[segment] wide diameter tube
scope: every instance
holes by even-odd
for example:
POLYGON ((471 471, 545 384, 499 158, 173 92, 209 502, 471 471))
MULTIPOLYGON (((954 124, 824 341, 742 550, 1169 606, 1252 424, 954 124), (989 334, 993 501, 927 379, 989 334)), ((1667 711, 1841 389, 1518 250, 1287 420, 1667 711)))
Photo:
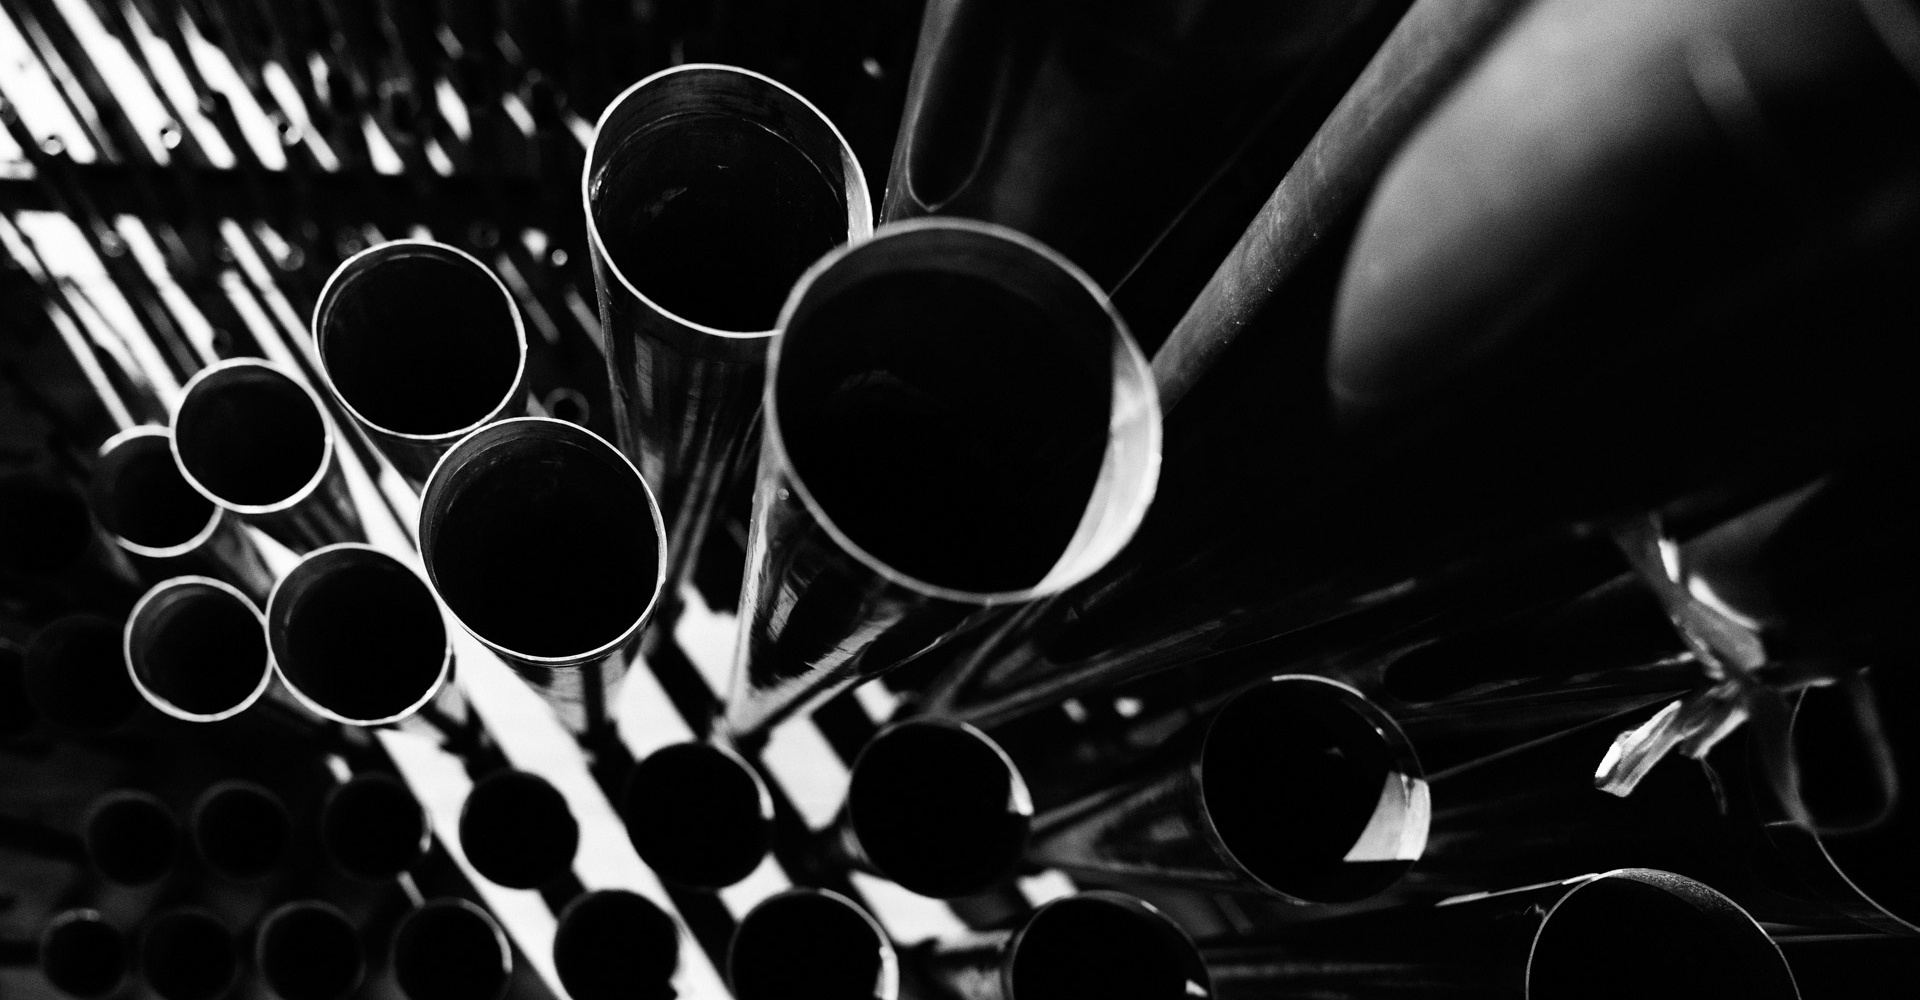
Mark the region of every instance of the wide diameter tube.
POLYGON ((465 899, 445 898, 428 901, 402 919, 391 940, 391 955, 395 979, 406 1000, 499 1000, 506 995, 514 970, 513 953, 505 932, 487 911, 465 899))
POLYGON ((1038 908, 1018 928, 973 935, 956 942, 934 942, 928 946, 924 964, 929 978, 943 994, 961 1000, 1072 1000, 1079 997, 1100 997, 1115 1000, 1192 1000, 1212 996, 1209 974, 1192 940, 1174 921, 1149 903, 1118 892, 1096 891, 1061 897, 1038 908))

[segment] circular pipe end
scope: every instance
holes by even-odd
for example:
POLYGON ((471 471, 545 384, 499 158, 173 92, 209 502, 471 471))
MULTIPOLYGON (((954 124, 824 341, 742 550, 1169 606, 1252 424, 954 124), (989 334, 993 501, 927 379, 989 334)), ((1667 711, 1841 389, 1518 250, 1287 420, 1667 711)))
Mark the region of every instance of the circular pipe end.
POLYGON ((1211 995, 1210 977, 1199 952, 1187 934, 1157 908, 1120 892, 1084 892, 1052 901, 1038 909, 1016 935, 1003 973, 1007 1000, 1074 1000, 1081 997, 1101 997, 1110 1000, 1188 1000, 1211 995))
POLYGON ((268 599, 264 620, 275 672, 297 700, 321 717, 347 725, 370 726, 396 723, 418 712, 437 695, 452 673, 453 647, 441 610, 425 580, 411 566, 367 544, 339 543, 312 550, 276 584, 268 599))
POLYGON ((239 881, 262 879, 280 868, 285 861, 292 838, 292 818, 280 797, 259 784, 241 780, 225 780, 210 787, 196 801, 190 813, 190 828, 195 848, 204 864, 218 876, 239 881))
POLYGON ((679 743, 660 749, 636 764, 622 791, 621 814, 637 853, 663 880, 685 886, 710 889, 732 885, 747 877, 764 859, 771 845, 773 813, 771 796, 754 767, 733 751, 706 743, 679 743))
POLYGON ((102 795, 90 805, 83 824, 83 842, 91 864, 108 882, 136 886, 155 883, 172 870, 177 859, 180 837, 179 826, 172 811, 158 797, 135 790, 119 790, 102 795))
MULTIPOLYGON (((510 985, 513 969, 513 954, 504 931, 487 911, 467 900, 450 898, 429 901, 405 917, 396 930, 392 944, 392 959, 396 981, 408 1000, 501 1000, 510 985)), ((576 993, 573 1000, 585 1000, 576 993)))
POLYGON ((492 772, 475 785, 464 804, 458 826, 459 844, 473 867, 489 880, 509 888, 534 889, 560 876, 571 867, 579 844, 579 828, 562 794, 545 780, 529 772, 507 770, 492 772))
POLYGON ((337 907, 314 899, 285 903, 263 918, 256 941, 254 961, 267 987, 282 1000, 346 1000, 358 989, 366 974, 366 960, 357 929, 337 907))
POLYGON ((40 943, 40 966, 49 983, 56 989, 79 1000, 96 1000, 113 994, 125 979, 128 966, 128 947, 121 932, 105 921, 99 912, 88 908, 60 912, 44 929, 40 943))
POLYGON ((849 819, 865 858, 882 874, 914 893, 937 898, 954 898, 979 893, 1011 875, 1020 863, 1034 809, 1025 782, 1011 760, 993 740, 969 724, 939 720, 911 720, 887 726, 863 747, 853 766, 847 798, 849 819))
POLYGON ((676 994, 670 982, 678 965, 679 930, 671 917, 647 898, 627 891, 608 890, 588 893, 574 900, 561 915, 553 946, 553 957, 562 985, 573 1000, 669 1000, 676 994))
POLYGON ((900 987, 896 951, 882 928, 868 913, 842 895, 822 889, 791 889, 764 900, 743 917, 732 939, 726 964, 729 981, 737 1000, 789 1000, 794 994, 794 983, 807 983, 811 996, 826 1000, 895 1000, 900 987))
POLYGON ((194 909, 176 909, 157 915, 148 922, 139 941, 139 966, 142 979, 163 1000, 219 1000, 231 990, 239 976, 239 963, 234 937, 225 925, 209 913, 194 909))
POLYGON ((425 856, 430 847, 432 832, 427 812, 405 783, 388 774, 369 772, 356 775, 329 791, 320 810, 319 839, 323 851, 336 869, 354 879, 381 884, 409 870, 425 856))

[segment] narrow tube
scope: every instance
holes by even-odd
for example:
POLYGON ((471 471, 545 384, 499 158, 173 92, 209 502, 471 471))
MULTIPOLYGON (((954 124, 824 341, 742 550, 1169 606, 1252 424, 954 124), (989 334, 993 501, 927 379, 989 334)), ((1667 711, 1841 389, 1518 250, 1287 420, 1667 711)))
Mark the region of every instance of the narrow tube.
POLYGON ((733 750, 707 743, 681 743, 663 747, 639 762, 630 773, 621 795, 621 815, 637 854, 665 881, 689 887, 711 889, 736 884, 761 864, 771 845, 773 814, 771 795, 755 768, 733 750))
POLYGON ((915 893, 939 899, 976 894, 1011 876, 1021 861, 1034 808, 1020 771, 996 743, 971 725, 937 720, 909 720, 886 727, 865 744, 851 770, 845 821, 857 842, 861 858, 879 873, 915 893))
POLYGON ((100 734, 117 728, 132 720, 142 701, 128 674, 122 649, 122 623, 98 615, 73 615, 53 621, 38 632, 26 650, 24 675, 27 697, 40 717, 58 729, 75 734, 100 734))
POLYGON ((579 842, 579 828, 562 794, 544 779, 528 772, 505 770, 493 772, 476 783, 463 806, 458 827, 459 842, 471 865, 489 880, 508 888, 534 889, 560 876, 571 867, 579 842))
POLYGON ((419 540, 429 583, 463 628, 510 662, 577 731, 602 721, 606 696, 627 667, 622 651, 649 619, 662 591, 666 562, 664 527, 652 493, 631 462, 601 438, 577 426, 545 418, 520 418, 494 423, 471 434, 443 456, 422 493, 419 540))
POLYGON ((305 384, 275 365, 255 359, 235 358, 209 366, 188 381, 172 420, 172 451, 181 474, 192 487, 213 502, 240 515, 300 553, 337 541, 366 539, 347 495, 335 453, 337 434, 320 398, 305 384))
POLYGON ((362 543, 340 543, 311 551, 274 586, 264 614, 274 670, 296 699, 323 718, 350 725, 371 726, 401 721, 419 711, 447 684, 452 668, 452 641, 431 590, 416 570, 384 552, 362 543))
POLYGON ((1132 896, 1097 890, 1060 898, 1041 906, 1016 930, 992 932, 930 945, 924 965, 931 981, 943 991, 972 1000, 1070 1000, 1081 997, 1100 997, 1115 1000, 1187 1000, 1211 996, 1210 976, 1194 943, 1181 928, 1158 909, 1132 896))
POLYGON ((113 542, 130 556, 149 578, 188 575, 216 575, 236 585, 255 600, 263 599, 273 579, 252 543, 238 529, 236 517, 191 487, 172 456, 171 432, 167 427, 147 425, 127 429, 106 440, 92 469, 87 498, 95 517, 113 542))
POLYGON ((318 832, 322 851, 337 870, 361 881, 378 883, 388 881, 411 869, 427 854, 433 833, 425 809, 402 780, 380 772, 362 772, 329 791, 321 807, 318 832))
POLYGON ((670 982, 678 964, 679 930, 671 917, 655 904, 638 894, 617 889, 587 893, 572 901, 561 914, 553 945, 553 957, 562 985, 573 1000, 670 1000, 676 993, 670 982))
POLYGON ((241 881, 263 878, 278 869, 285 859, 292 836, 292 821, 284 801, 263 786, 244 780, 224 780, 207 789, 196 801, 190 813, 190 830, 197 853, 208 868, 221 877, 241 881))
POLYGON ((142 932, 138 948, 138 974, 161 1000, 220 1000, 234 987, 239 975, 239 962, 234 936, 228 928, 210 913, 196 909, 173 909, 150 918, 142 932))
MULTIPOLYGON (((397 927, 392 942, 392 962, 397 983, 407 1000, 499 1000, 506 995, 513 972, 513 954, 504 931, 488 912, 463 898, 433 899, 407 915, 397 927)), ((614 942, 617 948, 632 947, 631 941, 614 942)), ((588 1000, 575 991, 573 1000, 588 1000)))
POLYGON ((300 900, 281 905, 263 918, 255 942, 254 961, 268 989, 281 1000, 344 1000, 356 991, 366 975, 366 960, 358 933, 345 914, 331 904, 315 900, 300 900))
POLYGON ((511 294, 487 266, 459 249, 431 241, 397 240, 370 247, 340 263, 322 290, 311 324, 322 375, 331 393, 414 486, 423 482, 440 456, 464 435, 499 418, 519 415, 524 410, 527 343, 524 324, 511 294))
POLYGON ((838 893, 820 889, 790 889, 763 900, 742 918, 734 934, 726 961, 729 984, 738 1000, 785 1000, 793 996, 794 984, 805 983, 810 995, 821 1000, 895 1000, 899 992, 899 969, 895 949, 878 923, 860 907, 838 893))
POLYGON ((272 678, 263 616, 254 603, 232 585, 208 577, 186 576, 170 579, 149 590, 135 606, 126 623, 123 636, 124 661, 133 686, 146 701, 167 715, 189 722, 214 722, 229 718, 252 706, 265 692, 272 678))
POLYGON ((174 814, 160 799, 146 792, 123 789, 106 793, 93 801, 89 807, 83 825, 82 839, 90 863, 107 881, 134 886, 153 884, 171 871, 178 856, 180 833, 174 814))
POLYGON ((128 950, 124 936, 93 909, 72 909, 57 914, 43 930, 40 942, 40 967, 48 982, 56 989, 79 1000, 93 1000, 113 995, 125 980, 128 967, 128 950))

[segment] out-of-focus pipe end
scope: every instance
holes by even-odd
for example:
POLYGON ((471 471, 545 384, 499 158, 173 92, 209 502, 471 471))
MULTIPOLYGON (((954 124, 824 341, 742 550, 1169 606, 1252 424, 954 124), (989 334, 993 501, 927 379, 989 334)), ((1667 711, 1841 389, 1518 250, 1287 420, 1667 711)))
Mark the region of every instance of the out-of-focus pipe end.
POLYGON ((640 761, 630 773, 621 795, 621 814, 638 855, 665 881, 694 888, 711 889, 732 885, 747 877, 764 860, 771 844, 773 814, 771 794, 755 768, 737 752, 714 744, 689 742, 664 747, 640 761))
POLYGON ((1032 799, 1017 767, 993 739, 967 723, 928 719, 905 721, 888 726, 869 740, 854 763, 848 791, 847 819, 866 861, 882 874, 912 892, 938 899, 975 895, 1012 876, 1021 862, 1033 813, 1032 799))
POLYGON ((728 980, 737 1000, 785 1000, 792 995, 793 983, 809 983, 819 996, 895 1000, 899 993, 898 959, 893 945, 877 921, 845 896, 824 889, 791 889, 765 899, 742 918, 732 940, 726 962, 728 980))
MULTIPOLYGON (((501 1000, 510 986, 513 969, 513 952, 504 931, 486 910, 462 898, 433 899, 407 915, 396 928, 391 947, 395 979, 407 1000, 501 1000)), ((630 942, 610 942, 613 949, 630 948, 630 942)), ((588 1000, 575 991, 573 1000, 588 1000)))

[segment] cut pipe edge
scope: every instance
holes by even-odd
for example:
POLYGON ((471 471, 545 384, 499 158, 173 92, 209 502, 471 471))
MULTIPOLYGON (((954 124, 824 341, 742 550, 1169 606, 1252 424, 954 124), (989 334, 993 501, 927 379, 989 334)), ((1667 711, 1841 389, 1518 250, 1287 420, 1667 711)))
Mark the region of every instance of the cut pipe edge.
POLYGON ((129 465, 135 461, 150 460, 156 453, 164 462, 167 470, 180 479, 180 485, 198 494, 181 474, 172 456, 172 430, 162 425, 141 425, 123 430, 108 438, 100 449, 89 485, 88 500, 95 517, 115 544, 129 553, 159 559, 174 558, 193 552, 214 536, 228 515, 227 511, 201 494, 198 498, 207 502, 209 512, 203 523, 185 538, 174 542, 140 541, 130 537, 116 512, 127 502, 123 492, 132 488, 125 480, 129 465))
POLYGON ((338 432, 322 398, 305 382, 273 363, 255 358, 233 358, 208 366, 188 380, 172 417, 171 448, 179 471, 188 484, 216 505, 243 515, 268 515, 291 510, 315 494, 337 465, 338 432), (204 468, 197 474, 194 466, 199 464, 198 441, 183 444, 183 437, 195 428, 196 407, 203 406, 206 395, 218 393, 230 386, 263 379, 290 385, 308 401, 321 429, 320 460, 311 475, 298 487, 280 499, 262 503, 235 500, 223 496, 203 481, 204 468), (195 452, 195 459, 190 461, 186 454, 195 452))
POLYGON ((206 866, 220 876, 244 882, 264 878, 284 865, 292 837, 292 817, 282 798, 257 782, 240 779, 227 779, 214 783, 198 797, 190 810, 189 826, 196 852, 206 866))
POLYGON ((599 890, 575 898, 561 914, 551 953, 563 987, 574 1000, 620 1000, 624 998, 668 1000, 675 994, 671 981, 678 964, 680 931, 673 918, 646 897, 624 890, 599 890))
POLYGON ((831 889, 795 888, 778 893, 760 902, 741 919, 731 942, 726 960, 727 980, 738 1000, 784 1000, 791 995, 791 984, 805 972, 840 972, 849 997, 870 988, 873 1000, 895 1000, 899 995, 899 965, 896 950, 882 926, 861 906, 831 889), (844 960, 872 962, 873 977, 867 981, 864 967, 847 976, 844 960))
MULTIPOLYGON (((167 715, 187 722, 208 723, 228 719, 251 707, 263 696, 273 680, 266 639, 266 619, 252 599, 232 585, 212 577, 187 575, 164 580, 144 593, 130 613, 123 630, 123 655, 128 675, 136 691, 149 704, 167 715), (199 712, 180 704, 184 690, 161 690, 169 685, 146 667, 169 623, 169 617, 190 604, 210 602, 243 609, 258 624, 261 655, 259 679, 236 700, 199 712)), ((247 637, 229 631, 216 643, 224 649, 247 637)))
POLYGON ((62 992, 81 1000, 99 1000, 117 992, 126 979, 128 968, 128 948, 124 935, 104 919, 100 911, 90 908, 68 909, 56 915, 44 929, 40 938, 40 966, 49 983, 62 992))

